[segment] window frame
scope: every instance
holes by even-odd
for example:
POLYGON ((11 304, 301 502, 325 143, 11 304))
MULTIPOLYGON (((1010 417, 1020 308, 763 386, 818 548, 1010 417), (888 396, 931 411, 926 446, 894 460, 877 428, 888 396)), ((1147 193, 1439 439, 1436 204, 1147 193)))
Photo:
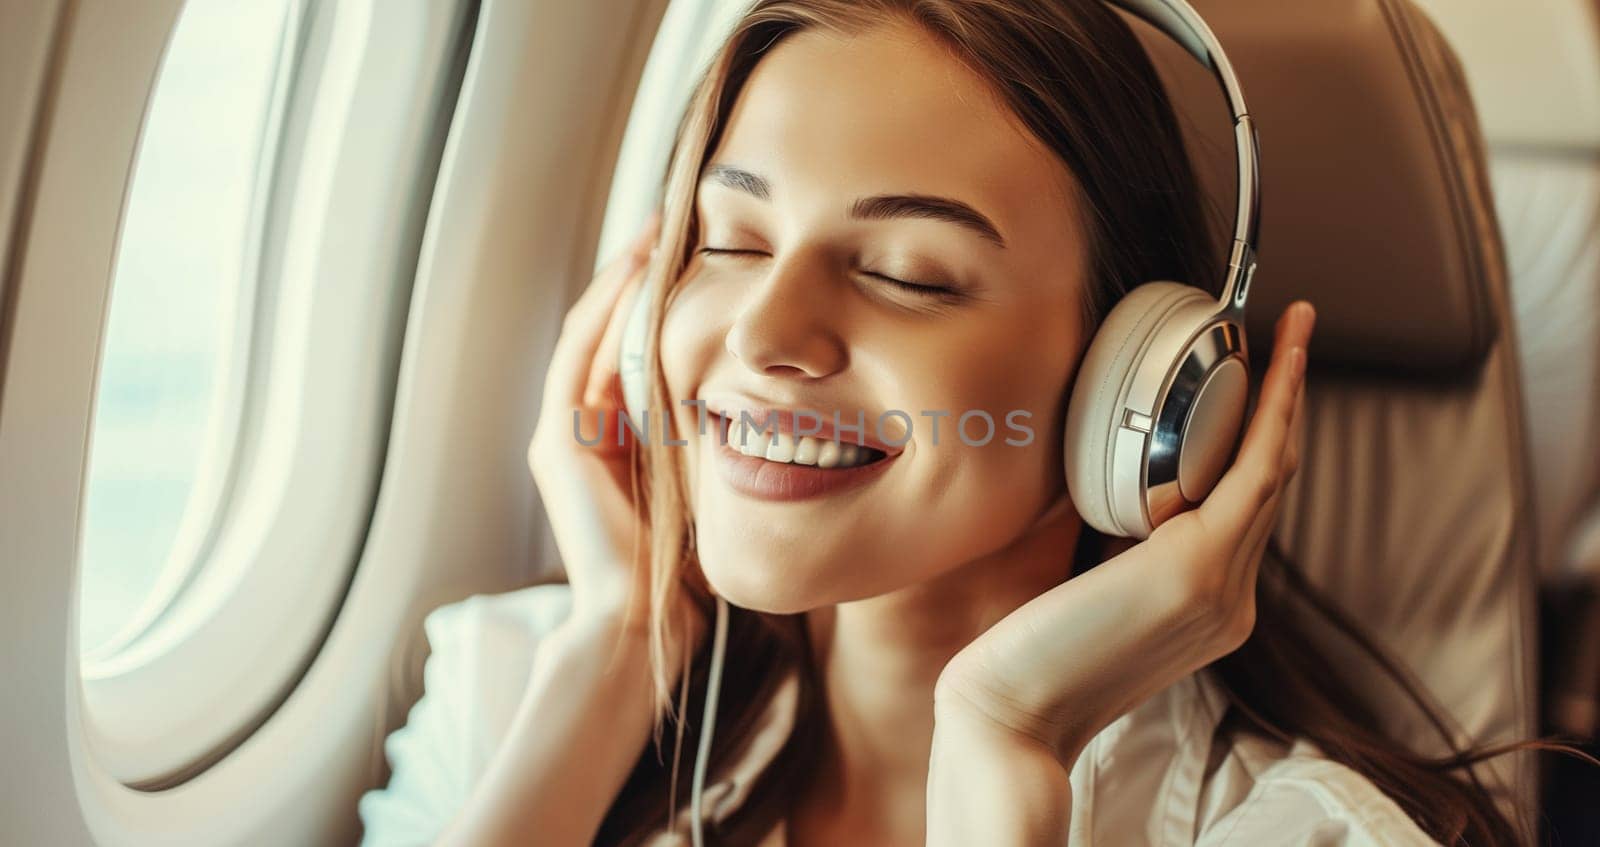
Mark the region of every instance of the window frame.
POLYGON ((383 5, 373 0, 295 0, 304 28, 282 121, 283 132, 264 210, 259 283, 243 391, 243 415, 232 479, 195 564, 171 576, 111 651, 97 651, 82 663, 84 730, 95 761, 119 782, 148 792, 181 784, 221 759, 273 713, 300 681, 334 622, 363 548, 383 469, 406 314, 439 152, 435 141, 455 92, 416 96, 441 87, 462 34, 456 31, 468 1, 383 5))
POLYGON ((111 777, 88 748, 79 665, 75 544, 81 515, 85 438, 121 197, 138 134, 139 114, 181 0, 122 4, 40 0, 17 8, 0 34, 1 66, 21 71, 0 76, 0 96, 21 134, 0 133, 0 184, 19 185, 15 228, 0 230, 0 248, 8 251, 0 334, 0 531, 6 560, 0 602, 0 659, 16 691, 0 742, 26 783, 0 795, 0 820, 18 843, 152 844, 353 843, 360 837, 354 799, 384 778, 383 738, 419 690, 425 612, 473 593, 505 590, 560 571, 524 458, 560 317, 589 280, 604 203, 628 106, 665 0, 594 0, 576 4, 480 0, 472 8, 470 52, 457 56, 461 85, 437 172, 406 327, 382 484, 363 553, 337 616, 306 672, 280 707, 225 757, 175 790, 136 790, 111 777))

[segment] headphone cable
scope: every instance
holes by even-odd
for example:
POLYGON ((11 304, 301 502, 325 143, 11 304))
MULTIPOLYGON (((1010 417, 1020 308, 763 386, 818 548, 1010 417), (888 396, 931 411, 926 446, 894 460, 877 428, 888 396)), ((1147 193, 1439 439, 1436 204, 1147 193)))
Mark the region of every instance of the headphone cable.
POLYGON ((704 781, 714 729, 725 648, 727 624, 727 604, 724 598, 718 595, 712 658, 709 674, 704 713, 704 729, 699 742, 692 784, 692 805, 691 809, 693 841, 694 847, 704 847, 702 828, 702 794, 704 781))

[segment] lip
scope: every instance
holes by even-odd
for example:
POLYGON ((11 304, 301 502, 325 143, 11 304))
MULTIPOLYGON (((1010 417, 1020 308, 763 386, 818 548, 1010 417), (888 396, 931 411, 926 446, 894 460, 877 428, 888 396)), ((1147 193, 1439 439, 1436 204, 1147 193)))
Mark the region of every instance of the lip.
POLYGON ((884 453, 890 461, 904 451, 904 444, 894 445, 886 443, 872 434, 878 424, 878 418, 861 411, 859 419, 863 424, 859 432, 852 422, 858 419, 854 413, 848 417, 840 410, 827 411, 812 407, 781 407, 740 398, 706 399, 706 411, 727 420, 737 421, 740 414, 748 414, 752 424, 763 429, 773 425, 780 432, 791 435, 804 435, 826 440, 833 440, 872 448, 884 453), (805 413, 806 432, 799 433, 800 413, 805 413))
POLYGON ((719 474, 724 481, 737 492, 756 499, 772 501, 796 501, 834 494, 866 484, 884 473, 899 454, 890 455, 869 464, 843 469, 825 469, 812 466, 775 462, 742 454, 729 444, 726 435, 730 420, 719 413, 715 420, 718 428, 712 445, 719 474))

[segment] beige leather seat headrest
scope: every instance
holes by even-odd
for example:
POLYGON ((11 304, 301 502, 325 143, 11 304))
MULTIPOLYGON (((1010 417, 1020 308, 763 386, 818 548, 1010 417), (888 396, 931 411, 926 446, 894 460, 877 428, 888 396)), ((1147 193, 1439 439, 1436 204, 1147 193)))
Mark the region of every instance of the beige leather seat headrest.
MULTIPOLYGON (((1494 305, 1504 272, 1474 110, 1459 65, 1427 19, 1403 0, 1194 0, 1231 58, 1259 131, 1262 189, 1259 270, 1253 284, 1249 322, 1253 358, 1267 355, 1275 319, 1293 298, 1310 299, 1320 317, 1310 356, 1313 368, 1335 365, 1435 375, 1471 370, 1481 362, 1497 334, 1494 305)), ((1231 129, 1220 93, 1198 62, 1140 22, 1137 30, 1169 86, 1194 157, 1215 208, 1219 232, 1230 223, 1235 181, 1231 129)))

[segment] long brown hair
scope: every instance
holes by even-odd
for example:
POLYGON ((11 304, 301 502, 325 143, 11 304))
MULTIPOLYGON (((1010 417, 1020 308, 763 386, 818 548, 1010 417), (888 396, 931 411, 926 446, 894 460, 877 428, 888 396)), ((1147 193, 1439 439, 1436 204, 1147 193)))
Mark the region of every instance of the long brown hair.
MULTIPOLYGON (((810 27, 850 33, 892 20, 917 24, 989 83, 1027 129, 1062 159, 1077 183, 1087 220, 1092 290, 1084 304, 1083 325, 1092 329, 1130 288, 1146 280, 1178 279, 1218 294, 1221 270, 1202 209, 1201 193, 1170 103, 1151 62, 1128 26, 1100 0, 762 0, 742 18, 697 87, 677 136, 668 172, 660 249, 648 274, 659 316, 695 242, 694 194, 701 170, 724 130, 735 99, 760 58, 780 40, 810 27)), ((1445 844, 1510 845, 1519 838, 1469 765, 1507 749, 1462 750, 1444 721, 1385 654, 1309 583, 1274 541, 1262 563, 1255 629, 1243 647, 1211 666, 1233 707, 1229 727, 1272 737, 1311 739, 1329 757, 1367 777, 1432 837, 1445 844), (1350 640, 1404 688, 1452 754, 1433 759, 1411 751, 1380 730, 1375 708, 1341 680, 1309 625, 1316 619, 1350 640)), ((670 631, 660 610, 674 608, 682 591, 709 617, 715 603, 698 565, 685 480, 675 452, 653 443, 642 451, 639 468, 645 489, 651 574, 651 652, 656 691, 656 731, 601 824, 597 844, 636 844, 665 827, 690 788, 681 752, 698 748, 700 722, 687 719, 685 704, 704 702, 710 646, 684 658, 675 706, 665 656, 684 633, 670 631), (676 736, 670 765, 662 753, 662 731, 671 726, 676 736)), ((708 765, 714 773, 753 731, 765 703, 790 671, 800 669, 800 702, 793 733, 736 811, 707 836, 723 844, 753 844, 773 828, 813 774, 826 718, 803 615, 773 615, 731 607, 717 729, 708 765)), ((1104 539, 1086 525, 1074 555, 1074 573, 1098 563, 1104 539)), ((651 361, 653 408, 672 408, 656 361, 651 361)))

